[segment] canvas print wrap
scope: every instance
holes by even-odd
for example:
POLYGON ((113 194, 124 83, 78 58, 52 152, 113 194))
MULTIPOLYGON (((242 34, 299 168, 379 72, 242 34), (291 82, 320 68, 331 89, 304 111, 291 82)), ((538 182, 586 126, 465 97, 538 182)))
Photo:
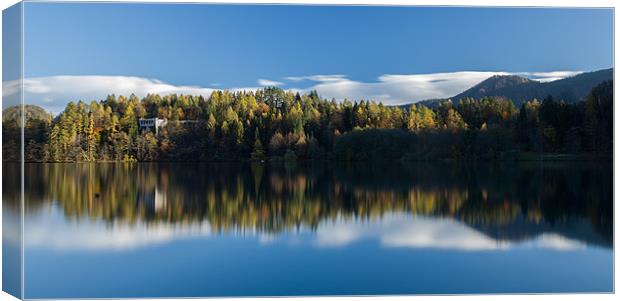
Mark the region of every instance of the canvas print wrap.
POLYGON ((3 11, 3 100, 2 105, 3 217, 3 291, 22 299, 462 294, 611 293, 613 288, 613 8, 566 8, 277 5, 30 2, 26 0, 3 11))

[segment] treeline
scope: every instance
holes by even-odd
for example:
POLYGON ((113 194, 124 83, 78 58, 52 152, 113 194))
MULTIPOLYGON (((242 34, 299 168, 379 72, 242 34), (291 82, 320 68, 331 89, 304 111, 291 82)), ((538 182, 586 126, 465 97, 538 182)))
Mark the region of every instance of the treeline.
MULTIPOLYGON (((508 99, 487 97, 478 100, 467 98, 454 103, 448 100, 433 108, 415 104, 405 108, 364 100, 357 102, 321 99, 315 91, 303 95, 276 88, 237 92, 215 91, 209 97, 185 95, 148 95, 141 99, 133 95, 129 97, 111 95, 101 101, 69 103, 61 114, 50 121, 43 118, 27 118, 25 130, 25 157, 27 161, 71 162, 78 161, 207 161, 285 159, 328 159, 357 160, 386 158, 431 159, 501 159, 518 152, 555 153, 581 153, 608 154, 612 152, 613 114, 613 83, 607 80, 594 88, 585 101, 570 105, 553 97, 525 102, 518 110, 508 99), (156 133, 149 129, 141 130, 138 125, 139 118, 165 118, 169 122, 156 133)), ((19 158, 16 143, 19 131, 17 119, 4 118, 3 125, 5 135, 4 160, 19 158)))
MULTIPOLYGON (((540 160, 542 155, 557 154, 588 155, 588 158, 610 157, 613 150, 613 81, 606 81, 592 89, 585 101, 570 104, 549 96, 541 101, 535 99, 526 102, 517 110, 511 101, 499 98, 486 97, 479 100, 468 98, 460 100, 456 106, 450 101, 444 101, 432 110, 424 106, 413 105, 407 113, 408 118, 407 131, 378 129, 374 128, 350 132, 340 137, 334 147, 333 156, 340 160, 375 160, 384 158, 391 159, 421 160, 436 159, 477 160, 540 160)), ((568 156, 568 158, 587 158, 584 156, 568 156)))

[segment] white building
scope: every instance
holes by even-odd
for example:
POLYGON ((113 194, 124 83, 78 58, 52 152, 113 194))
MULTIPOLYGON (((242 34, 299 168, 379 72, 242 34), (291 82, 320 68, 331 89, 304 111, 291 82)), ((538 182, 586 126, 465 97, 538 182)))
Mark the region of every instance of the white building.
POLYGON ((154 129, 155 133, 158 134, 158 129, 163 126, 167 125, 167 121, 166 119, 154 118, 143 118, 139 119, 139 124, 140 130, 147 129, 154 129))

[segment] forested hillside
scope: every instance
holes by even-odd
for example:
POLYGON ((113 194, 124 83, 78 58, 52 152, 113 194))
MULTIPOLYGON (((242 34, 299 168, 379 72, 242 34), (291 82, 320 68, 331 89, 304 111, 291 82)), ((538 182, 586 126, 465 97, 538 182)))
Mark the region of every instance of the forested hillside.
POLYGON ((588 94, 590 90, 598 84, 604 81, 613 79, 613 69, 606 69, 597 71, 582 73, 575 76, 549 82, 540 82, 531 80, 517 76, 494 76, 471 88, 453 97, 453 99, 472 98, 479 98, 487 96, 498 97, 503 97, 513 100, 516 106, 520 106, 522 103, 535 98, 541 99, 550 95, 555 98, 559 98, 568 103, 574 103, 583 100, 588 94))
MULTIPOLYGON (((501 97, 512 100, 518 108, 525 102, 534 99, 542 99, 548 96, 552 96, 557 99, 561 99, 568 103, 574 103, 585 100, 589 92, 597 85, 604 81, 613 80, 613 68, 583 73, 571 77, 549 82, 541 82, 514 75, 501 75, 493 76, 466 90, 450 98, 456 100, 467 98, 479 99, 485 97, 501 97)), ((436 106, 441 100, 426 100, 421 103, 430 106, 436 106)))
MULTIPOLYGON (((320 98, 316 92, 301 95, 275 88, 241 92, 216 91, 208 97, 185 95, 149 95, 143 98, 110 95, 103 101, 69 103, 61 114, 53 119, 29 118, 26 125, 25 137, 26 145, 25 156, 27 161, 71 162, 78 161, 206 161, 282 159, 286 160, 309 159, 365 160, 376 159, 481 159, 492 160, 516 158, 515 154, 527 152, 544 153, 559 153, 610 154, 612 150, 613 114, 613 83, 607 80, 592 90, 583 102, 571 103, 552 97, 528 100, 517 109, 511 100, 489 97, 478 99, 466 98, 457 102, 443 101, 433 108, 422 105, 412 105, 407 108, 386 106, 372 101, 340 102, 320 98), (169 122, 156 133, 151 130, 139 130, 138 119, 153 117, 165 119, 169 122)), ((3 118, 3 160, 17 159, 18 132, 16 119, 3 118)))

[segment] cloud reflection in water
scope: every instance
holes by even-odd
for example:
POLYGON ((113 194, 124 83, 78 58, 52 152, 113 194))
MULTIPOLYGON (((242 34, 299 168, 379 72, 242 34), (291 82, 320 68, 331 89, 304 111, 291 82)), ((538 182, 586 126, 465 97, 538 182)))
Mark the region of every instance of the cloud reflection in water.
POLYGON ((38 213, 27 216, 25 227, 25 243, 27 248, 48 248, 64 251, 95 250, 102 251, 121 251, 147 247, 187 239, 217 239, 221 238, 244 239, 252 239, 263 245, 282 243, 305 246, 310 245, 320 248, 341 248, 362 241, 375 241, 385 248, 426 248, 467 251, 506 250, 517 247, 522 248, 538 248, 560 250, 572 250, 585 248, 587 244, 553 233, 544 233, 526 241, 514 242, 492 238, 456 220, 443 217, 416 216, 403 213, 387 214, 380 218, 365 220, 340 217, 320 223, 314 231, 302 226, 298 231, 266 235, 254 229, 238 229, 217 233, 212 230, 208 221, 196 222, 185 224, 162 223, 156 224, 139 223, 135 224, 119 223, 108 224, 86 218, 75 220, 66 220, 60 209, 50 205, 49 210, 42 210, 38 213))

